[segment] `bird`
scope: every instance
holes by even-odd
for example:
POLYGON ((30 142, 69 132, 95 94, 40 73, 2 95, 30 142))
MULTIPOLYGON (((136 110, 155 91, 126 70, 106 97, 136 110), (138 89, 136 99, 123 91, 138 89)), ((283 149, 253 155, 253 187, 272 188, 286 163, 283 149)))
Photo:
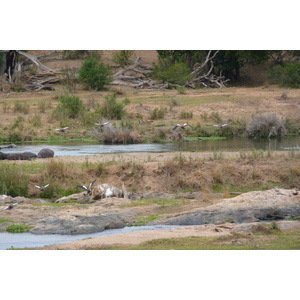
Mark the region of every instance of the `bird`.
POLYGON ((33 184, 32 185, 41 191, 44 191, 50 184, 51 183, 47 184, 44 186, 40 186, 33 184))
POLYGON ((65 127, 63 128, 53 129, 60 132, 66 132, 64 131, 70 127, 65 127))
POLYGON ((184 125, 176 124, 178 125, 174 126, 172 130, 174 130, 178 127, 182 128, 180 129, 185 129, 186 125, 187 126, 193 127, 189 124, 187 123, 182 124, 184 125))
POLYGON ((110 124, 110 122, 105 122, 101 123, 93 123, 98 126, 103 127, 108 126, 106 125, 110 124))
POLYGON ((84 195, 87 195, 91 193, 92 193, 92 192, 91 188, 94 183, 95 183, 96 179, 94 181, 90 183, 89 187, 87 187, 83 185, 79 185, 77 186, 87 191, 88 192, 84 195))
POLYGON ((231 124, 220 124, 222 125, 218 124, 216 125, 208 125, 211 126, 217 127, 221 129, 222 129, 227 126, 231 124))
POLYGON ((21 202, 14 203, 9 205, 3 209, 2 210, 2 211, 7 210, 13 209, 14 207, 15 206, 23 202, 24 201, 19 201, 21 202))

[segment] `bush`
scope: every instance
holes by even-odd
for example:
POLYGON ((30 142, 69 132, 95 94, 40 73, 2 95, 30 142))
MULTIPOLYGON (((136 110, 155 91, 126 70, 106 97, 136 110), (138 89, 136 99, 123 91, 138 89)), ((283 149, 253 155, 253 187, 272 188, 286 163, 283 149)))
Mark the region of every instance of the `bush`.
POLYGON ((153 120, 164 119, 166 111, 166 108, 162 108, 158 109, 159 108, 154 108, 150 113, 150 119, 153 120))
POLYGON ((158 65, 154 65, 154 71, 150 73, 158 80, 168 82, 172 84, 183 85, 190 80, 190 68, 184 63, 179 63, 171 64, 166 60, 160 60, 158 65))
POLYGON ((29 179, 27 175, 23 172, 22 166, 16 163, 12 164, 9 164, 4 163, 0 164, 0 194, 10 195, 10 196, 14 197, 21 196, 28 197, 28 189, 29 179))
POLYGON ((267 71, 267 77, 271 82, 272 83, 279 84, 279 85, 284 87, 299 88, 300 86, 300 63, 288 63, 283 66, 277 65, 267 71))
POLYGON ((89 57, 91 58, 87 58, 83 63, 82 66, 79 71, 79 81, 83 83, 86 88, 90 89, 94 89, 99 91, 104 89, 105 85, 109 84, 112 80, 113 80, 111 75, 110 68, 108 65, 106 65, 95 58, 93 57, 89 57))
POLYGON ((55 117, 64 118, 62 117, 74 118, 78 117, 79 114, 84 111, 84 107, 82 102, 79 97, 75 96, 69 96, 63 95, 58 98, 60 102, 57 107, 53 112, 54 117, 55 117))
POLYGON ((114 52, 112 56, 112 61, 116 64, 122 67, 124 67, 131 64, 132 62, 132 58, 134 54, 133 50, 119 50, 121 51, 114 52))
POLYGON ((273 128, 275 128, 276 134, 276 135, 281 136, 287 135, 287 131, 283 123, 277 116, 277 115, 271 113, 269 114, 259 115, 254 117, 251 122, 247 130, 248 136, 251 137, 267 137, 273 128))
POLYGON ((104 103, 102 107, 98 108, 97 112, 100 113, 103 118, 111 119, 115 119, 119 120, 126 115, 126 111, 124 110, 125 104, 126 103, 128 103, 128 101, 124 101, 121 103, 119 102, 118 104, 115 94, 113 94, 105 96, 105 100, 104 103))

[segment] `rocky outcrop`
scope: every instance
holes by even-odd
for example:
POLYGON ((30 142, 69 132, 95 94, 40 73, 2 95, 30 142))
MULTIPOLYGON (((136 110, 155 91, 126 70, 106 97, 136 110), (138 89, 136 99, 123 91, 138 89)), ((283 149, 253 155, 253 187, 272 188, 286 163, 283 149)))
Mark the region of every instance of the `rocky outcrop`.
POLYGON ((96 215, 92 216, 80 215, 76 215, 71 219, 54 218, 49 218, 41 221, 37 223, 35 227, 28 232, 35 234, 80 234, 100 232, 106 230, 111 229, 122 228, 129 224, 132 224, 136 217, 136 215, 129 211, 122 211, 118 213, 96 215))
POLYGON ((149 225, 158 224, 162 223, 172 225, 197 225, 213 223, 214 224, 218 224, 228 222, 236 223, 253 222, 282 220, 300 216, 300 195, 293 195, 292 190, 272 190, 246 193, 234 198, 226 199, 218 203, 205 208, 199 209, 193 212, 180 215, 162 220, 150 222, 149 225))

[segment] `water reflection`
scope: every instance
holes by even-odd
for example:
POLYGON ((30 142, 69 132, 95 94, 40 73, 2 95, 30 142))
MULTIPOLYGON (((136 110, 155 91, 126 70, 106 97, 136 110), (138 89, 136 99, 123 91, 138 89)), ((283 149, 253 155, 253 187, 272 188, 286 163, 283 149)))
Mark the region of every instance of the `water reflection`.
POLYGON ((254 149, 271 150, 282 150, 293 149, 300 150, 300 137, 298 136, 276 139, 258 139, 238 138, 219 140, 201 140, 188 142, 159 144, 145 144, 123 145, 107 145, 78 142, 70 142, 62 144, 22 144, 13 149, 3 149, 2 152, 7 153, 30 151, 30 152, 37 153, 43 148, 50 148, 55 151, 55 156, 64 156, 71 155, 75 156, 105 154, 139 152, 157 152, 180 151, 250 151, 254 149))

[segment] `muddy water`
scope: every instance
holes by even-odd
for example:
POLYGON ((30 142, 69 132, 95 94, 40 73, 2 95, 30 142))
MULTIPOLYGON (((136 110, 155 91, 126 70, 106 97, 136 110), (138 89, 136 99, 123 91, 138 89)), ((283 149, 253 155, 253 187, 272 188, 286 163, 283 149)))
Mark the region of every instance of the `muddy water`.
POLYGON ((22 152, 29 151, 37 154, 42 148, 50 148, 55 151, 55 156, 77 156, 86 155, 109 154, 119 153, 142 152, 158 152, 181 151, 250 151, 254 149, 271 150, 286 150, 291 149, 300 150, 300 136, 293 136, 280 139, 258 139, 238 138, 219 140, 202 140, 177 143, 157 144, 145 144, 123 145, 107 145, 76 142, 70 142, 62 144, 25 144, 17 145, 17 148, 7 149, 0 150, 5 153, 22 152))
POLYGON ((90 234, 70 235, 49 234, 41 235, 36 235, 29 233, 16 233, 0 232, 0 250, 5 250, 11 248, 25 248, 40 247, 48 245, 63 243, 72 241, 104 236, 119 234, 130 232, 148 230, 154 230, 168 229, 173 228, 179 226, 169 225, 154 225, 152 226, 141 226, 125 227, 120 229, 116 229, 106 230, 102 232, 94 233, 90 234))

